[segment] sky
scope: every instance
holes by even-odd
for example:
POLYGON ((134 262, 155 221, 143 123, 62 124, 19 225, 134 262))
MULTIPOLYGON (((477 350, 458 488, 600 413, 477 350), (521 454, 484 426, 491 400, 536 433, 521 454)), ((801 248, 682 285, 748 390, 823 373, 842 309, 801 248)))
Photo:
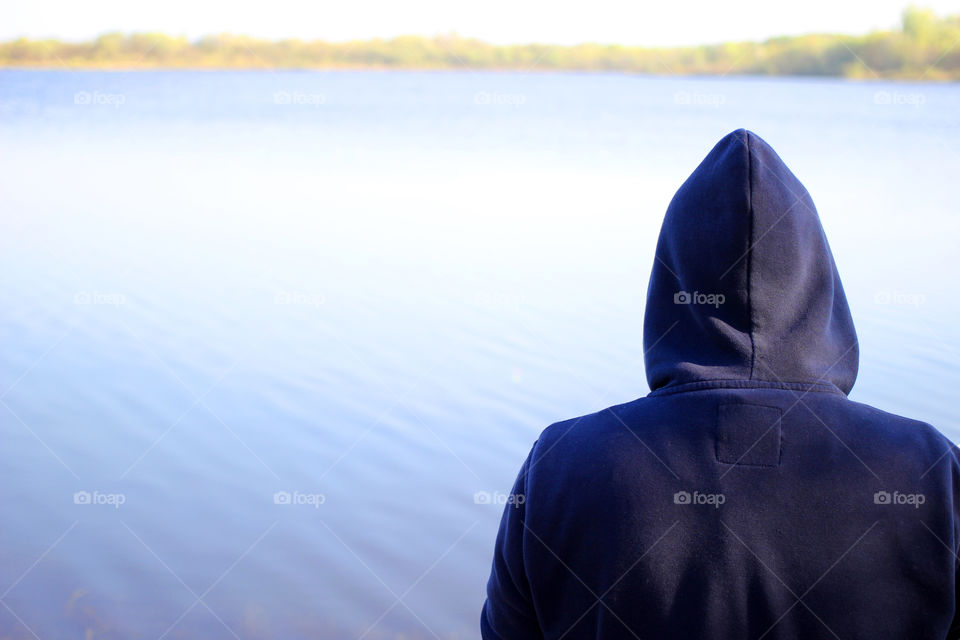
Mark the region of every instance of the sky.
MULTIPOLYGON (((654 46, 698 44, 743 40, 760 40, 772 36, 824 32, 858 34, 896 27, 908 0, 806 0, 802 3, 771 0, 660 0, 651 3, 640 0, 595 0, 572 2, 537 0, 336 0, 272 0, 265 2, 226 0, 166 0, 157 3, 140 0, 3 0, 0 10, 0 41, 20 37, 53 37, 66 40, 85 40, 106 32, 158 31, 194 39, 208 34, 233 33, 273 39, 294 38, 336 41, 413 34, 430 36, 453 32, 499 44, 532 42, 566 44, 593 42, 654 46)), ((921 0, 921 4, 943 14, 960 13, 958 0, 921 0)))

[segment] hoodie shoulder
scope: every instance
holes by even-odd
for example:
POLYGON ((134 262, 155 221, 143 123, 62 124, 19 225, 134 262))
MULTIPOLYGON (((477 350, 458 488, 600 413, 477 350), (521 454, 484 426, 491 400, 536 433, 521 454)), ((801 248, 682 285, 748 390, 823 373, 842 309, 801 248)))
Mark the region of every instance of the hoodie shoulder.
POLYGON ((568 465, 577 460, 595 460, 610 450, 611 439, 621 436, 631 437, 630 430, 638 425, 638 415, 651 400, 647 397, 641 397, 632 401, 608 407, 595 412, 553 423, 542 431, 532 454, 532 464, 557 462, 568 465))
POLYGON ((854 401, 847 399, 848 403, 855 415, 861 419, 865 427, 881 430, 889 437, 899 434, 916 438, 928 439, 934 443, 956 447, 957 445, 932 424, 883 410, 865 403, 854 401))

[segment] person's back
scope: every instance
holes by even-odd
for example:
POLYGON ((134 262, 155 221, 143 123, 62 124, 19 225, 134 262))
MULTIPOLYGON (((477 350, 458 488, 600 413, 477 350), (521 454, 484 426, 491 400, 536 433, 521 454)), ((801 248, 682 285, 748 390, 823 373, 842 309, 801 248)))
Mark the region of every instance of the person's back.
POLYGON ((960 464, 955 446, 928 424, 902 418, 846 399, 858 371, 857 337, 833 258, 809 195, 772 149, 754 134, 740 129, 721 140, 673 198, 663 225, 650 281, 644 330, 647 376, 652 392, 644 398, 546 428, 534 446, 512 490, 524 499, 508 501, 499 532, 480 626, 484 640, 615 638, 666 639, 942 639, 960 637, 957 624, 960 464))

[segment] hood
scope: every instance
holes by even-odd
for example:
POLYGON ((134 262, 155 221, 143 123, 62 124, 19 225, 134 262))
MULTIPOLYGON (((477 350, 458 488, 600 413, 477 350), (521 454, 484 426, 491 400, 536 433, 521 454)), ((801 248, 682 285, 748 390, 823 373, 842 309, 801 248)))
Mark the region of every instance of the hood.
POLYGON ((757 135, 742 128, 723 137, 679 189, 669 205, 660 234, 648 290, 644 328, 645 363, 648 382, 653 392, 685 386, 768 386, 790 388, 828 387, 849 394, 857 375, 859 352, 855 329, 836 266, 817 213, 808 192, 772 148, 757 135))

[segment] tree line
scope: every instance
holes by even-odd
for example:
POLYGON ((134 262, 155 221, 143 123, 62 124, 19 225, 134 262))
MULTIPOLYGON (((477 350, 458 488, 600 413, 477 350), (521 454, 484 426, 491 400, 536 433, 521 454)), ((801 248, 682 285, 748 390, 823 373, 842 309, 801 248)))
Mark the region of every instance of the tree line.
POLYGON ((960 15, 940 17, 930 10, 912 7, 904 11, 900 28, 857 36, 832 34, 775 37, 761 42, 743 42, 681 47, 648 47, 598 44, 562 45, 495 45, 453 34, 435 37, 407 36, 350 42, 307 41, 296 39, 274 41, 229 34, 210 36, 195 40, 158 33, 106 34, 87 42, 20 39, 0 43, 0 66, 10 68, 124 69, 452 69, 602 71, 659 74, 723 74, 832 76, 867 79, 876 77, 921 80, 960 80, 960 15))

